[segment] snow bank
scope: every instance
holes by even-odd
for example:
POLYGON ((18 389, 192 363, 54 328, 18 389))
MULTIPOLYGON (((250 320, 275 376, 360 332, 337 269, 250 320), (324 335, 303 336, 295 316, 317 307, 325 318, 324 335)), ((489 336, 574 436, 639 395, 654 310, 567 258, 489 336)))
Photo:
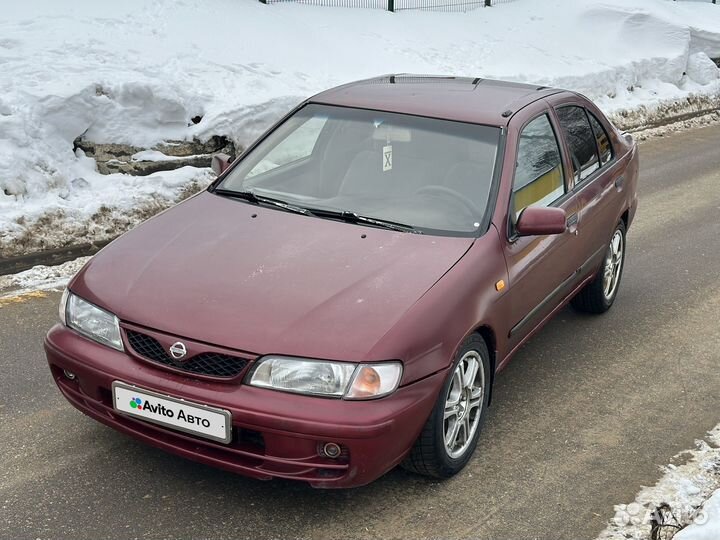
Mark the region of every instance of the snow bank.
POLYGON ((97 213, 143 216, 149 199, 166 205, 181 196, 187 182, 207 183, 206 171, 190 168, 173 173, 157 173, 140 179, 96 173, 91 160, 73 152, 73 139, 84 134, 89 140, 149 147, 164 140, 225 135, 242 147, 304 97, 342 82, 392 72, 451 74, 510 79, 572 88, 592 97, 608 112, 643 106, 647 108, 694 93, 713 94, 720 90, 719 72, 707 57, 720 57, 720 6, 659 0, 523 0, 466 13, 406 11, 394 14, 379 10, 330 8, 288 4, 264 5, 252 0, 128 0, 122 3, 81 0, 38 0, 4 6, 0 31, 0 254, 13 254, 27 249, 89 240, 76 235, 112 236, 112 224, 88 228, 77 223, 97 222, 97 213), (59 224, 50 238, 34 227, 44 219, 59 224), (189 119, 202 116, 197 126, 189 119))
POLYGON ((718 489, 702 507, 703 518, 691 524, 673 537, 673 540, 718 540, 720 537, 720 489, 718 489))

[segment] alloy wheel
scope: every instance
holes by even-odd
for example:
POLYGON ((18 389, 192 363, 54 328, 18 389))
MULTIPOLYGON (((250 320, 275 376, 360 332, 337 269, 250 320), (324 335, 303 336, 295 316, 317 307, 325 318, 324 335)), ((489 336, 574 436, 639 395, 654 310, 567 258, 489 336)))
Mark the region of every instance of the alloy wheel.
POLYGON ((449 457, 454 459, 462 456, 470 446, 478 426, 484 404, 485 374, 480 355, 477 351, 471 350, 464 355, 455 368, 447 395, 444 410, 444 439, 445 449, 449 457))
POLYGON ((611 300, 616 291, 619 282, 624 253, 624 240, 622 231, 617 229, 612 238, 606 255, 603 274, 603 292, 606 299, 611 300))

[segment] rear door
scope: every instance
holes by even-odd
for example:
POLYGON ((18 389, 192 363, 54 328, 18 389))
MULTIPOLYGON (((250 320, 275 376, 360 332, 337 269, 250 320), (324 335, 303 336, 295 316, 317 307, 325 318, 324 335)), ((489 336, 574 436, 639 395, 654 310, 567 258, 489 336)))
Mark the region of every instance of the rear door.
POLYGON ((572 171, 571 190, 577 202, 578 221, 577 228, 579 243, 578 249, 583 253, 581 264, 578 268, 580 277, 584 277, 595 270, 602 259, 608 242, 616 224, 619 209, 622 204, 623 179, 620 168, 615 166, 614 152, 606 129, 595 114, 585 106, 585 102, 576 96, 560 101, 554 108, 572 171))

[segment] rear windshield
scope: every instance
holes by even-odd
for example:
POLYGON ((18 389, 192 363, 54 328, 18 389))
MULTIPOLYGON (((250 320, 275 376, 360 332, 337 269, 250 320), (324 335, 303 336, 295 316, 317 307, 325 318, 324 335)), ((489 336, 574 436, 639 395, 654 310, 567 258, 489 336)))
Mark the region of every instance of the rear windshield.
POLYGON ((364 216, 406 224, 424 232, 474 233, 482 222, 488 206, 500 135, 500 128, 384 112, 311 104, 297 111, 241 160, 219 187, 234 191, 249 191, 299 206, 351 212, 364 216))

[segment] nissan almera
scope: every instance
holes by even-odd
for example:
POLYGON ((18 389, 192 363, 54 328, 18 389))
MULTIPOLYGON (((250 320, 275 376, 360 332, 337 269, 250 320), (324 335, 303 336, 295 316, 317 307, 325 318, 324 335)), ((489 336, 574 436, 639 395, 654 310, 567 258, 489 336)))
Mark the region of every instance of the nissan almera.
POLYGON ((461 470, 472 457, 490 404, 493 380, 521 345, 566 303, 593 314, 608 310, 617 296, 624 263, 626 234, 637 208, 638 151, 630 136, 619 132, 590 100, 563 90, 489 80, 398 75, 357 82, 320 93, 299 105, 231 163, 225 155, 213 159, 218 179, 206 190, 140 225, 102 250, 71 280, 60 305, 60 323, 50 330, 44 343, 53 377, 63 395, 83 413, 119 431, 175 454, 258 479, 291 478, 319 487, 350 487, 369 483, 397 465, 428 476, 449 477, 461 470))

